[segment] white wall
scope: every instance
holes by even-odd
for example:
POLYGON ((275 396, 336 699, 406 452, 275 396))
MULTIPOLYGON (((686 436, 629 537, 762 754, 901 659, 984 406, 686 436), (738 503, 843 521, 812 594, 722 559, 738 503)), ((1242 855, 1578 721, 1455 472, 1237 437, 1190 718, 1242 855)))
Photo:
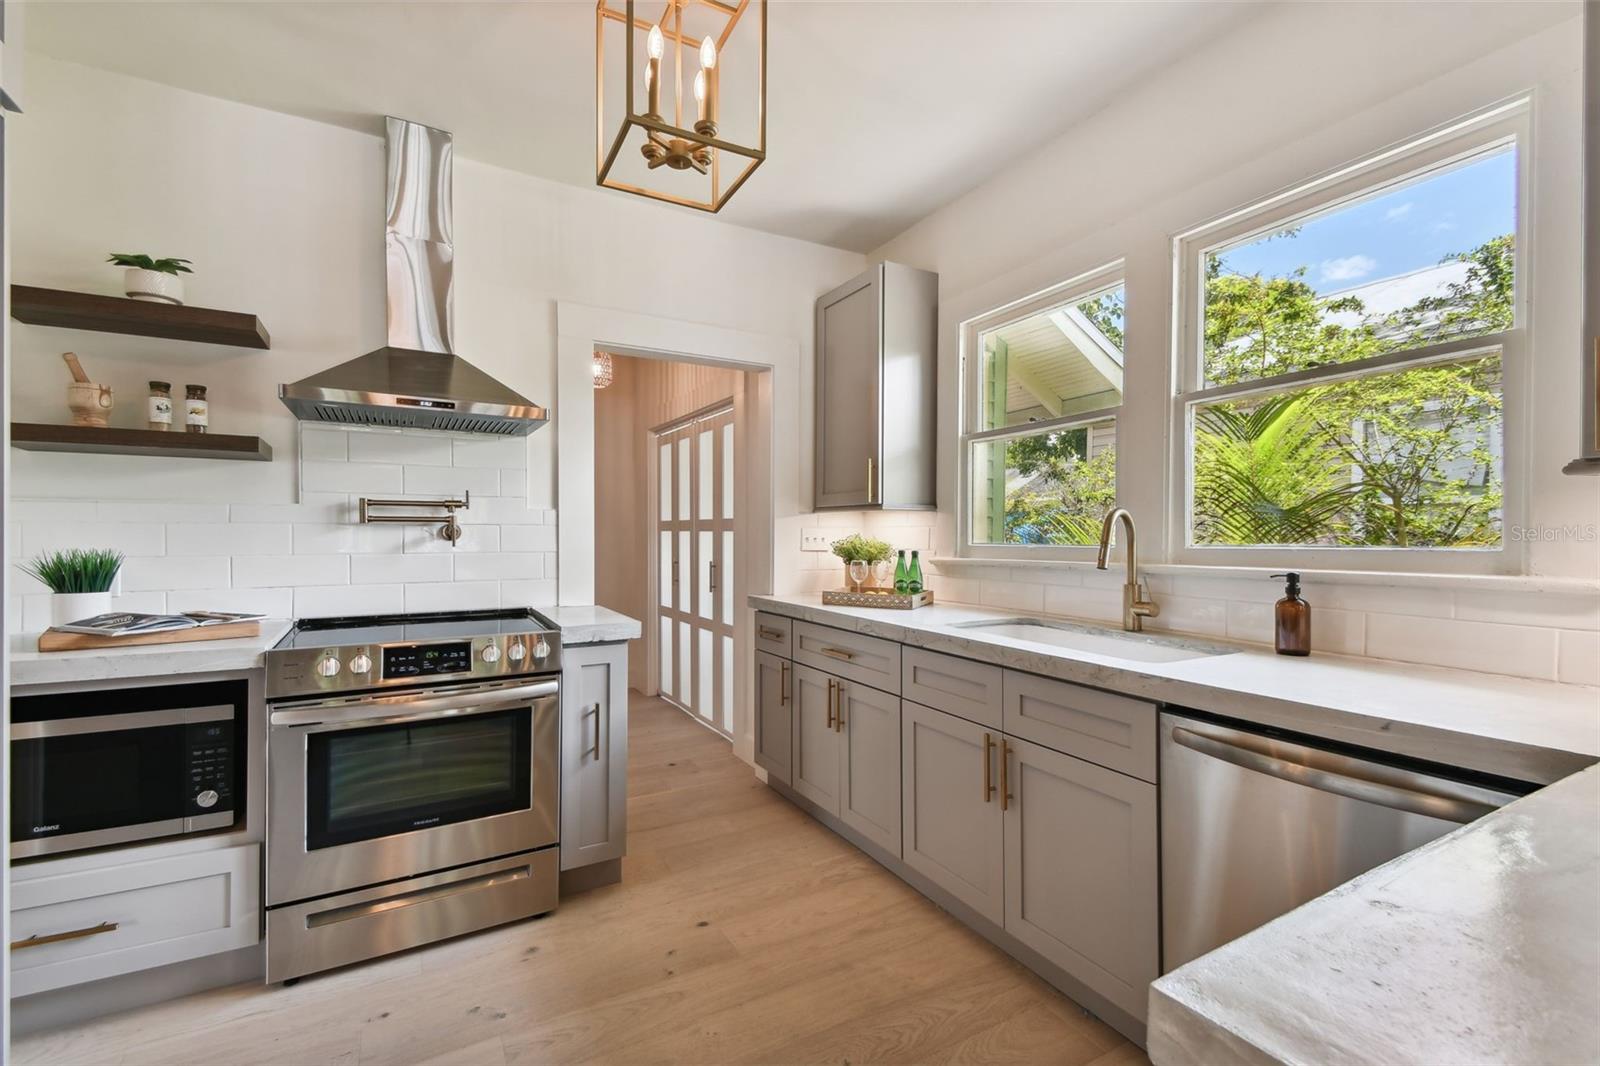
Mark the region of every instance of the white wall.
MULTIPOLYGON (((1600 510, 1600 479, 1561 476, 1578 438, 1578 266, 1579 37, 1576 4, 1272 4, 1187 62, 1179 63, 1031 155, 996 168, 995 177, 871 254, 940 273, 940 517, 931 535, 936 553, 953 553, 957 463, 958 342, 962 321, 1118 259, 1126 261, 1129 363, 1119 447, 1119 496, 1139 518, 1141 554, 1147 562, 1167 559, 1173 235, 1499 100, 1530 90, 1535 97, 1529 231, 1533 353, 1529 420, 1535 427, 1522 463, 1507 473, 1529 483, 1529 524, 1581 534, 1530 542, 1519 569, 1544 581, 1427 579, 1394 591, 1385 577, 1308 579, 1308 596, 1324 603, 1322 648, 1600 684, 1599 546, 1592 535, 1600 510)), ((1108 578, 1068 563, 1046 568, 971 563, 941 567, 944 595, 1013 608, 1115 618, 1118 591, 1108 578)), ((1260 602, 1282 592, 1262 578, 1263 593, 1235 572, 1206 577, 1173 569, 1151 583, 1166 603, 1158 626, 1270 640, 1260 602)))
MULTIPOLYGON (((272 464, 13 453, 13 500, 141 502, 139 539, 128 539, 141 557, 174 558, 191 543, 179 503, 204 504, 206 521, 297 501, 297 424, 276 398, 276 387, 376 347, 383 342, 382 139, 43 57, 29 57, 29 113, 10 123, 14 275, 16 282, 115 294, 121 276, 102 261, 112 249, 193 258, 190 303, 258 313, 273 335, 273 350, 258 352, 17 325, 13 333, 14 419, 65 422, 63 349, 79 352, 92 376, 116 388, 115 425, 142 426, 145 383, 152 378, 209 385, 214 431, 263 435, 276 451, 272 464)), ((475 163, 459 142, 455 173, 457 351, 537 402, 555 406, 555 302, 564 300, 794 338, 809 365, 813 298, 863 266, 860 255, 750 231, 620 194, 562 185, 475 163)), ((525 460, 497 466, 496 495, 521 499, 540 525, 553 521, 557 464, 554 427, 548 425, 528 439, 525 460)), ((350 465, 338 478, 342 495, 389 494, 395 487, 377 467, 399 466, 402 489, 432 493, 460 476, 416 473, 399 460, 350 465)), ((33 530, 22 507, 24 550, 112 537, 79 507, 64 530, 42 503, 33 530)), ((551 585, 490 587, 466 564, 443 580, 472 582, 476 606, 531 594, 553 603, 551 585)), ((226 559, 199 591, 233 587, 237 561, 211 546, 208 554, 226 559)), ((520 559, 517 581, 555 579, 554 561, 541 557, 537 565, 520 559)), ((314 597, 278 597, 267 602, 317 614, 314 597)), ((283 552, 280 590, 296 587, 293 552, 283 552)), ((804 419, 797 458, 809 471, 810 421, 804 419)), ((361 455, 381 461, 383 448, 366 444, 361 455)), ((340 585, 337 563, 322 571, 340 585)))

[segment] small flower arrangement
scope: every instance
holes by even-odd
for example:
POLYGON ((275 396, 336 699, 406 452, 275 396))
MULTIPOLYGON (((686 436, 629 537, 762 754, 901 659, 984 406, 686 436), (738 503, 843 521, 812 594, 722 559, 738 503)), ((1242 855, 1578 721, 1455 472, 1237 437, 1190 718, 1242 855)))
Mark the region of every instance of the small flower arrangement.
POLYGON ((847 564, 854 561, 860 561, 872 564, 893 558, 894 550, 888 542, 863 536, 857 532, 848 536, 832 542, 831 549, 833 554, 847 564))

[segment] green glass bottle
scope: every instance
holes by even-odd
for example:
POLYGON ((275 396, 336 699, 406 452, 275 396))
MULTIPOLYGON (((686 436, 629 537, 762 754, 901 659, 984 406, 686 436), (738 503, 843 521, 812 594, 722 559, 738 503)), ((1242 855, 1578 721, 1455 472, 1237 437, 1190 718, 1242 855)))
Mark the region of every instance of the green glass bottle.
POLYGON ((905 591, 911 594, 917 594, 923 592, 923 576, 918 552, 913 550, 907 576, 907 587, 905 591))
POLYGON ((909 591, 910 574, 904 550, 900 550, 898 554, 894 577, 894 588, 897 593, 905 594, 909 591))

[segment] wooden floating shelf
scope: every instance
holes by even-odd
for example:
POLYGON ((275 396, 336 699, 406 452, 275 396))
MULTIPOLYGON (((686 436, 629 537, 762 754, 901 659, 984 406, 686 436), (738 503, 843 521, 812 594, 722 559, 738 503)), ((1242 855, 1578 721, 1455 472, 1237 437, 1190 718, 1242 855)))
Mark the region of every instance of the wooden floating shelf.
POLYGON ((10 313, 15 320, 36 325, 226 345, 264 350, 270 348, 270 336, 261 321, 253 314, 134 300, 126 298, 12 284, 10 313))
POLYGON ((269 461, 273 458, 271 446, 259 437, 221 434, 191 434, 181 430, 165 431, 27 423, 11 423, 12 446, 23 450, 80 453, 91 453, 250 461, 269 461))

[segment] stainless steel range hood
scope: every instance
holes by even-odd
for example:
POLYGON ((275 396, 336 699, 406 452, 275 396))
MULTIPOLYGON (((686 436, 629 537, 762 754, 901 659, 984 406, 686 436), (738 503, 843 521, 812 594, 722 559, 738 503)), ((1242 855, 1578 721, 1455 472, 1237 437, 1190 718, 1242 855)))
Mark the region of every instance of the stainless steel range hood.
POLYGON ((391 117, 386 120, 388 166, 386 231, 387 345, 289 385, 280 385, 279 398, 300 420, 337 424, 430 429, 511 436, 528 435, 547 420, 547 411, 454 354, 452 300, 453 244, 451 191, 453 163, 451 134, 391 117))

